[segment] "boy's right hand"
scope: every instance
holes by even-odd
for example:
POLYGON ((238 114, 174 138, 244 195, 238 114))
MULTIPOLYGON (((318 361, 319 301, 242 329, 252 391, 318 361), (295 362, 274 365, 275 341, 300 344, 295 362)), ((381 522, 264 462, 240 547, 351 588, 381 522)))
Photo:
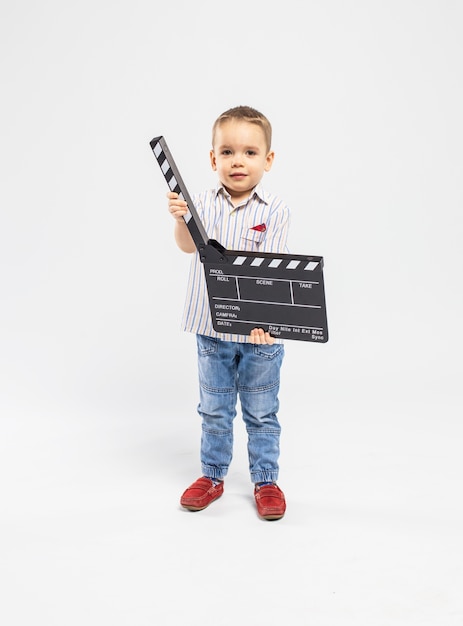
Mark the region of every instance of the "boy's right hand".
POLYGON ((168 209, 172 216, 175 220, 180 222, 184 221, 182 217, 188 213, 188 207, 186 201, 179 198, 179 194, 174 192, 167 192, 168 204, 168 209))

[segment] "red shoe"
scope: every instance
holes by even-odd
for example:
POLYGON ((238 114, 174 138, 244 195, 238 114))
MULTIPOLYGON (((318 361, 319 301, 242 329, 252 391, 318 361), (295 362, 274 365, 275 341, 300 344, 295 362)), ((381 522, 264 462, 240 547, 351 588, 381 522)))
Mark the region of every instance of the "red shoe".
POLYGON ((202 510, 223 494, 224 488, 223 480, 215 485, 211 479, 205 477, 201 477, 188 487, 182 495, 180 501, 181 506, 189 510, 194 511, 202 510))
POLYGON ((275 484, 265 484, 260 486, 256 484, 254 494, 258 513, 261 518, 268 520, 276 520, 283 517, 286 509, 285 496, 279 487, 275 484))

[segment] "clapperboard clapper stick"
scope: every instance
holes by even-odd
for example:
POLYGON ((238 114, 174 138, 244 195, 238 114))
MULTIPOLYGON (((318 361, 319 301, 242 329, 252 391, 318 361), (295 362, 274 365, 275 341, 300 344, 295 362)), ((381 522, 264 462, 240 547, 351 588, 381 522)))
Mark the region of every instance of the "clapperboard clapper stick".
POLYGON ((248 335, 253 328, 261 327, 277 338, 308 341, 324 343, 328 341, 328 334, 323 271, 323 258, 319 256, 267 253, 227 250, 217 241, 209 238, 201 221, 164 138, 160 136, 151 140, 150 145, 170 190, 177 193, 187 203, 189 211, 184 219, 198 251, 204 268, 213 325, 215 331, 234 334, 248 335))

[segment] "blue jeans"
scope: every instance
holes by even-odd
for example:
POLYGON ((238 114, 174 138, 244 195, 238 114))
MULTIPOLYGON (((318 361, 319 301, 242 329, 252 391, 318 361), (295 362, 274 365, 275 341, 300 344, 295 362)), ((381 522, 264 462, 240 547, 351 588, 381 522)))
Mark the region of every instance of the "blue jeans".
POLYGON ((201 460, 203 475, 213 478, 224 479, 232 459, 233 445, 233 421, 236 415, 237 398, 239 394, 243 418, 248 436, 248 448, 249 468, 252 482, 276 481, 278 477, 279 440, 281 428, 277 418, 280 369, 284 355, 283 344, 260 345, 224 341, 203 335, 197 335, 199 381, 200 385, 200 402, 197 410, 202 419, 201 460))

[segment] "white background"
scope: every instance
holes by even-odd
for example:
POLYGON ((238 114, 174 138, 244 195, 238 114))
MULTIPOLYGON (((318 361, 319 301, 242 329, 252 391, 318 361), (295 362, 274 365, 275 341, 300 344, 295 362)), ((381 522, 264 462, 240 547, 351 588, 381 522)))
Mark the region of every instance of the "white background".
POLYGON ((0 5, 0 212, 0 589, 0 621, 7 626, 102 626, 193 624, 212 625, 461 625, 463 618, 462 462, 461 320, 462 314, 463 4, 457 0, 324 0, 232 3, 143 0, 19 1, 0 5), (201 514, 182 511, 177 502, 183 489, 199 475, 199 425, 194 338, 179 331, 189 259, 175 248, 165 197, 167 187, 148 145, 153 136, 164 135, 191 193, 216 183, 208 162, 211 124, 222 111, 240 103, 263 111, 273 123, 276 161, 264 180, 267 188, 283 197, 292 208, 291 251, 324 256, 330 343, 320 345, 288 341, 281 390, 282 449, 280 483, 288 498, 288 513, 281 522, 265 523, 256 517, 248 474, 242 421, 237 418, 235 454, 223 498, 201 514))

